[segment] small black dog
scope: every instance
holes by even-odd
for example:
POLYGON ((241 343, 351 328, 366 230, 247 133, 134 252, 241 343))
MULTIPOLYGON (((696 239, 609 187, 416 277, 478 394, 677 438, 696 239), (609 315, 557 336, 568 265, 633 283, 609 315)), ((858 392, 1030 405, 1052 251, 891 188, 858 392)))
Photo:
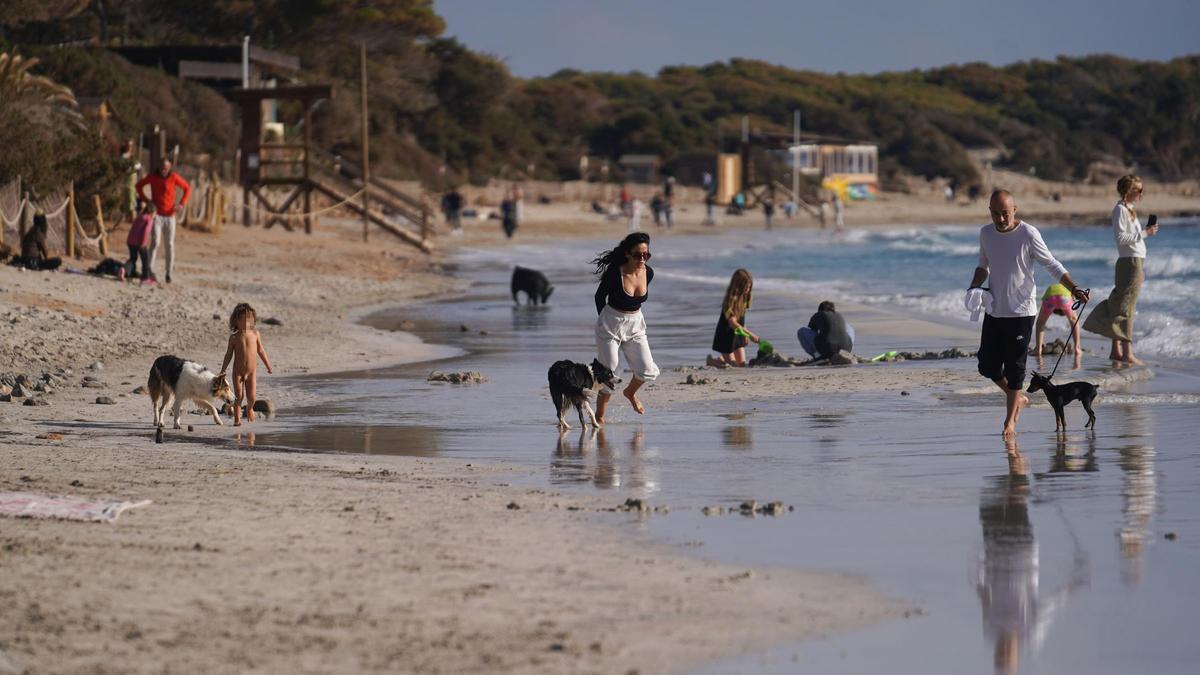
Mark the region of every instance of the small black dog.
POLYGON ((1049 378, 1035 372, 1031 373, 1031 381, 1027 391, 1032 393, 1042 389, 1054 411, 1056 418, 1056 430, 1066 430, 1064 407, 1074 400, 1079 400, 1089 416, 1089 421, 1084 428, 1094 427, 1096 418, 1092 408, 1092 403, 1098 393, 1098 385, 1082 381, 1078 381, 1060 385, 1054 385, 1049 378))
POLYGON ((545 304, 554 290, 553 286, 542 272, 517 265, 514 269, 511 281, 511 290, 514 303, 519 304, 518 291, 526 293, 529 304, 545 304))
POLYGON ((549 389, 558 414, 558 425, 561 430, 571 429, 564 416, 571 405, 577 410, 581 425, 585 427, 589 424, 599 429, 602 425, 597 419, 591 405, 601 386, 614 389, 621 380, 608 368, 595 359, 590 366, 566 360, 555 362, 549 369, 548 376, 549 389))

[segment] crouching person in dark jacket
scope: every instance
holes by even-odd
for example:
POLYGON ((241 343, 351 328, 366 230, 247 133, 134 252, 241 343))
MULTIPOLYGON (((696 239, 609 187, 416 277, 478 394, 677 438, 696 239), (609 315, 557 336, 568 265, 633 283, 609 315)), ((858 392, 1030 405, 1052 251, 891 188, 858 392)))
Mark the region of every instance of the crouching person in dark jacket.
POLYGON ((827 300, 820 303, 818 310, 811 318, 807 326, 799 329, 797 335, 802 347, 811 357, 821 359, 828 358, 842 350, 852 353, 854 330, 836 310, 833 302, 827 300))

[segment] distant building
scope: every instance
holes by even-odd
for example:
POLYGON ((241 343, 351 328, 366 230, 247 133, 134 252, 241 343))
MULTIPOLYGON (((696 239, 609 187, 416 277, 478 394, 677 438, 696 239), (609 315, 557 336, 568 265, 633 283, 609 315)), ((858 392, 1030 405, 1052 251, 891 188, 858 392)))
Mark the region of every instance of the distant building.
POLYGON ((823 187, 837 193, 844 199, 872 199, 878 188, 878 147, 872 144, 802 143, 788 147, 789 163, 793 155, 801 174, 820 177, 823 187))
POLYGON ((661 159, 658 155, 640 154, 626 154, 619 158, 618 163, 624 173, 627 182, 642 184, 653 184, 659 182, 660 176, 661 159))
MULTIPOLYGON (((109 48, 136 65, 160 69, 173 76, 199 81, 215 89, 224 90, 241 87, 243 74, 242 69, 243 49, 242 45, 157 45, 159 46, 115 47, 109 48)), ((300 61, 298 57, 250 45, 249 50, 249 87, 263 87, 268 81, 278 79, 288 81, 297 77, 300 71, 300 61)))

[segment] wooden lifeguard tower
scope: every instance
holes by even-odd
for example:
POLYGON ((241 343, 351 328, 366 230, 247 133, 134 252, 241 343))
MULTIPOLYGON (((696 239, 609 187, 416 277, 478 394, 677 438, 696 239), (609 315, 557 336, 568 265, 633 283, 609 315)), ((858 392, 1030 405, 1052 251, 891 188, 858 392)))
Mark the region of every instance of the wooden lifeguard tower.
POLYGON ((240 145, 239 182, 243 191, 243 225, 251 225, 251 200, 256 200, 268 214, 264 224, 268 229, 278 223, 289 231, 294 229, 290 219, 301 218, 306 233, 312 233, 313 222, 312 197, 314 192, 324 195, 336 204, 362 216, 365 226, 370 223, 427 252, 432 249, 428 241, 428 214, 424 202, 378 180, 361 180, 363 172, 312 146, 312 110, 319 101, 333 98, 333 88, 328 85, 287 85, 268 88, 238 88, 226 92, 225 96, 240 106, 242 123, 240 145), (282 139, 268 141, 264 137, 264 103, 271 101, 299 101, 303 112, 301 143, 289 143, 282 139), (273 201, 269 192, 280 187, 288 190, 281 202, 273 201), (299 199, 302 209, 299 214, 289 212, 299 199))

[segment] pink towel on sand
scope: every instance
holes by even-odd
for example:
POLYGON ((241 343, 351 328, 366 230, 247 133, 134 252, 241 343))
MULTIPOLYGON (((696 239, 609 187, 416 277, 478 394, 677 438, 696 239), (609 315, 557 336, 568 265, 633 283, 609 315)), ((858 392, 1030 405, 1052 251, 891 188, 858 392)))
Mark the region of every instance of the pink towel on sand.
POLYGON ((123 501, 100 501, 68 496, 58 496, 19 492, 0 492, 0 516, 32 518, 56 518, 60 519, 102 522, 112 522, 125 510, 151 504, 150 499, 135 502, 123 501))

